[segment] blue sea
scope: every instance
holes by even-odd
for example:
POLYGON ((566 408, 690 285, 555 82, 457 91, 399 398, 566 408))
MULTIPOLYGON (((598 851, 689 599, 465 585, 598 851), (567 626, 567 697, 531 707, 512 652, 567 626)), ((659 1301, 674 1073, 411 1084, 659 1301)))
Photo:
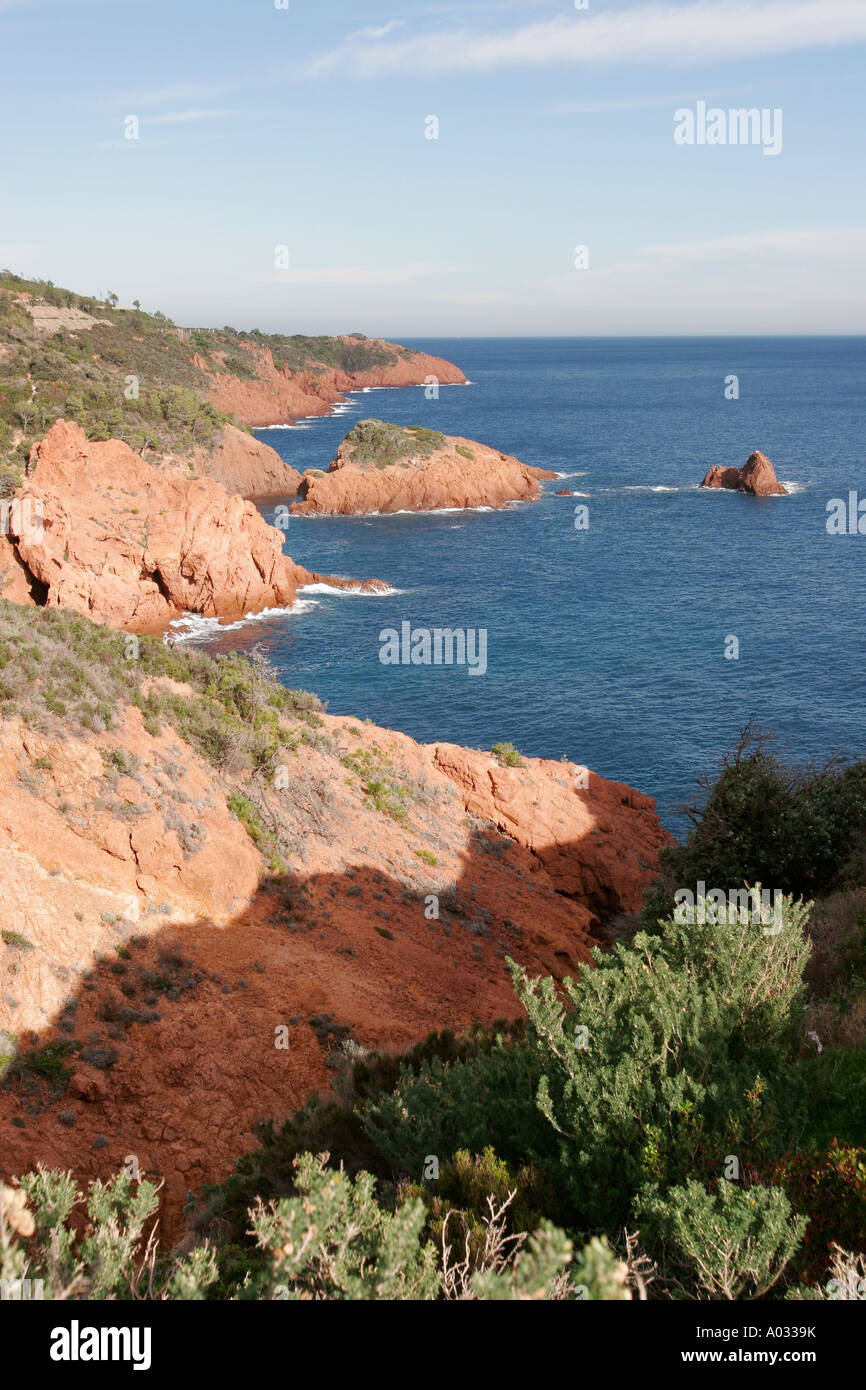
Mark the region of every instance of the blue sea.
MULTIPOLYGON (((382 598, 308 593, 297 611, 206 634, 209 650, 245 649, 261 641, 286 684, 315 691, 334 713, 352 713, 426 741, 441 740, 485 748, 505 739, 529 755, 568 758, 656 797, 663 821, 677 833, 684 827, 678 808, 693 795, 698 774, 716 769, 750 718, 777 733, 780 751, 797 760, 866 752, 862 723, 866 605, 866 536, 829 536, 826 503, 859 488, 866 499, 864 408, 866 338, 412 340, 411 344, 461 365, 472 385, 441 389, 438 400, 426 400, 423 387, 358 393, 335 415, 294 428, 256 431, 295 468, 326 467, 351 424, 368 416, 463 435, 563 475, 544 486, 543 500, 501 511, 289 520, 285 545, 294 560, 321 573, 385 579, 397 592, 382 598), (465 667, 386 667, 379 662, 379 631, 408 621, 414 626, 487 629, 488 670, 472 678, 465 667), (710 465, 742 465, 756 447, 768 454, 791 496, 757 499, 697 487, 710 465), (589 528, 576 531, 574 508, 589 507, 589 528), (739 399, 725 399, 725 381, 738 377, 739 399), (739 659, 725 658, 731 636, 739 640, 739 659), (556 497, 558 486, 586 496, 556 497)), ((273 521, 276 500, 261 509, 273 521)))

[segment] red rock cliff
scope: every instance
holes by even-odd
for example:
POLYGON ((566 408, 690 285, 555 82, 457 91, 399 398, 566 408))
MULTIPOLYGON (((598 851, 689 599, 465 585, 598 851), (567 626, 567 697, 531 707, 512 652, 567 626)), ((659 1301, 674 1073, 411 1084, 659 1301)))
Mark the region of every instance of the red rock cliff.
MULTIPOLYGON (((32 474, 18 494, 24 526, 11 519, 15 566, 22 568, 36 602, 75 610, 99 622, 130 631, 159 631, 183 611, 228 618, 293 603, 298 587, 320 578, 283 555, 283 533, 267 524, 252 503, 228 494, 218 482, 190 474, 189 469, 151 467, 121 441, 93 443, 76 424, 57 421, 31 455, 32 474)), ((22 576, 14 573, 11 582, 20 598, 22 576)))
POLYGON ((196 454, 195 461, 198 471, 220 483, 230 495, 238 495, 248 498, 271 496, 293 497, 301 483, 301 474, 282 460, 275 450, 263 442, 231 425, 226 425, 216 449, 210 455, 196 454))
MULTIPOLYGON (((310 367, 297 370, 275 364, 270 349, 243 344, 239 348, 249 356, 255 378, 240 377, 227 373, 210 373, 209 399, 221 410, 234 415, 242 422, 253 427, 292 423, 302 418, 329 414, 333 405, 346 399, 343 393, 370 387, 399 387, 425 384, 431 377, 441 385, 458 385, 467 382, 464 373, 457 367, 442 359, 418 352, 409 352, 377 339, 374 346, 380 346, 392 355, 391 361, 364 371, 356 372, 310 367)), ((204 359, 196 358, 196 364, 207 372, 204 359)))

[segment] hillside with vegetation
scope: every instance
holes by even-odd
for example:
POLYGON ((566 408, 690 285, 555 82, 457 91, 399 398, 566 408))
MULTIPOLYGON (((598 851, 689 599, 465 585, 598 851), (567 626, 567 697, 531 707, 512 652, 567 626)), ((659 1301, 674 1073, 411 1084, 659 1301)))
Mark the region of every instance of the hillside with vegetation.
POLYGON ((209 396, 259 384, 259 372, 302 373, 307 390, 339 373, 353 374, 385 370, 413 360, 411 351, 357 334, 341 338, 293 336, 252 331, 179 329, 163 312, 121 307, 112 293, 104 301, 55 286, 51 281, 29 280, 3 269, 0 273, 0 497, 12 494, 25 471, 30 450, 59 417, 79 423, 91 440, 121 439, 148 459, 212 449, 225 422, 240 423, 234 412, 217 408, 209 396))
MULTIPOLYGON (((52 1298, 803 1300, 858 1297, 866 1267, 866 880, 863 764, 790 769, 750 730, 718 776, 707 783, 686 843, 665 850, 634 935, 589 955, 592 920, 507 833, 465 814, 459 796, 411 740, 325 713, 312 697, 282 689, 262 662, 169 650, 155 639, 130 640, 73 615, 3 606, 0 612, 0 707, 12 842, 2 844, 25 904, 2 932, 3 997, 45 1003, 45 979, 56 981, 57 1026, 5 1034, 0 1114, 5 1139, 0 1198, 0 1279, 43 1278, 52 1298), (780 900, 772 926, 734 908, 683 922, 676 894, 697 882, 729 891, 769 884, 780 900), (126 892, 96 889, 94 849, 103 844, 111 873, 146 871, 153 916, 131 921, 126 892), (151 1171, 78 1179, 122 1124, 124 1153, 159 1151, 151 1171), (165 1182, 186 1178, 184 1243, 149 1241, 165 1182), (250 1111, 258 1140, 223 1181, 191 1179, 217 1143, 239 1155, 250 1111), (402 1047, 371 1046, 355 1020, 365 998, 377 1028, 389 1010, 401 1021, 402 1047), (215 931, 201 894, 251 894, 250 907, 215 931), (458 1009, 483 998, 487 1017, 469 1029, 441 1024, 455 989, 466 987, 458 1009), (24 885, 16 817, 28 828, 29 859, 49 852, 54 870, 24 885), (440 920, 425 921, 424 902, 440 876, 451 883, 440 920), (8 1155, 35 1141, 42 1166, 10 1168, 8 1155), (95 945, 86 970, 71 970, 75 933, 95 945), (170 921, 179 865, 188 924, 170 921), (54 883, 64 907, 39 913, 54 883), (275 1022, 292 1040, 285 1053, 273 1042, 275 1022), (65 844, 74 845, 74 877, 64 867, 65 844), (537 944, 559 916, 561 935, 537 944), (164 1176, 172 1154, 182 1171, 164 1176)), ((516 787, 539 774, 536 759, 490 757, 485 766, 516 787)))

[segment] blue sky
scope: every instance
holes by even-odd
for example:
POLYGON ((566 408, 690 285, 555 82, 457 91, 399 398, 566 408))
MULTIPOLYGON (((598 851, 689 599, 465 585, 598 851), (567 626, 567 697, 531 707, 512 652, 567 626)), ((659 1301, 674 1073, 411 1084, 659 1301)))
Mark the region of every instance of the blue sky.
POLYGON ((0 0, 0 264, 87 292, 110 290, 190 325, 226 324, 291 332, 359 331, 402 337, 438 335, 863 332, 866 321, 866 192, 862 108, 866 63, 866 0, 592 0, 580 11, 571 0, 420 0, 291 0, 289 9, 258 0, 0 0), (710 107, 782 110, 782 151, 768 157, 759 145, 677 145, 675 111, 710 107), (275 268, 277 246, 288 247, 289 270, 275 268), (588 269, 575 269, 576 246, 588 247, 588 269), (439 139, 424 138, 429 116, 438 117, 439 139), (125 139, 127 117, 138 119, 138 140, 125 139))

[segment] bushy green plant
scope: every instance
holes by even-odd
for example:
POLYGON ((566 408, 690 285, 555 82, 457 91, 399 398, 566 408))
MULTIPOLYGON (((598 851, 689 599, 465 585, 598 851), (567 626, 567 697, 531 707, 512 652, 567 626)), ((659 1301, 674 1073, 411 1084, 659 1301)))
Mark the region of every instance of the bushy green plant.
POLYGON ((298 1161, 296 1183, 298 1196, 259 1206, 252 1212, 252 1228, 259 1246, 273 1257, 267 1296, 286 1299, 425 1300, 436 1298, 440 1284, 434 1247, 419 1240, 426 1216, 422 1201, 409 1199, 392 1213, 383 1209, 375 1200, 375 1179, 364 1172, 354 1179, 326 1167, 324 1158, 305 1154, 298 1161))
POLYGON ((758 883, 797 897, 810 898, 826 894, 847 883, 863 882, 863 851, 866 820, 866 763, 848 763, 837 758, 820 767, 789 767, 774 751, 769 736, 749 726, 716 779, 702 778, 703 802, 685 809, 693 825, 685 844, 662 850, 660 879, 645 900, 644 922, 651 929, 672 910, 674 890, 681 887, 695 892, 698 881, 725 891, 758 883))
POLYGON ((342 758, 342 764, 356 776, 362 784, 368 803, 378 811, 403 824, 408 822, 409 809, 413 800, 411 788, 400 779, 390 756, 375 743, 370 749, 361 749, 342 758))
POLYGON ((564 983, 569 1006, 563 1003, 552 978, 531 979, 518 965, 512 968, 537 1044, 542 1074, 538 1089, 539 1105, 559 1137, 563 1179, 578 1214, 589 1226, 615 1227, 626 1221, 632 1196, 649 1176, 671 1184, 690 1174, 720 1176, 727 1154, 751 1159, 786 1148, 792 1130, 798 1087, 795 1063, 802 1035, 805 909, 787 900, 779 933, 771 936, 753 924, 697 927, 667 922, 660 937, 641 932, 629 945, 618 944, 608 955, 595 951, 596 968, 564 983))
POLYGON ((721 1179, 712 1191, 693 1179, 662 1194, 656 1186, 645 1189, 636 1205, 636 1215, 642 1224, 642 1237, 665 1252, 671 1276, 687 1296, 732 1300, 761 1297, 779 1281, 805 1230, 805 1219, 795 1216, 782 1188, 757 1186, 746 1187, 721 1179))
POLYGON ((491 752, 503 766, 516 767, 526 766, 524 760, 513 743, 507 742, 499 742, 492 746, 491 752))
POLYGON ((344 445, 350 447, 353 463, 384 468, 410 456, 427 457, 445 445, 445 436, 438 432, 419 427, 406 428, 373 419, 367 419, 358 422, 345 437, 344 445))
POLYGON ((159 1258, 156 1243, 150 1237, 158 1204, 158 1190, 149 1180, 136 1181, 123 1172, 106 1181, 91 1181, 86 1194, 80 1192, 71 1174, 40 1168, 21 1177, 19 1188, 0 1187, 0 1280, 15 1288, 24 1278, 40 1284, 40 1296, 47 1300, 125 1300, 146 1298, 203 1299, 218 1275, 215 1259, 208 1247, 201 1247, 185 1258, 159 1258), (83 1207, 85 1212, 79 1221, 77 1209, 83 1207))
POLYGON ((555 1196, 540 1171, 529 1166, 514 1170, 489 1147, 481 1154, 473 1155, 462 1149, 439 1167, 436 1175, 404 1187, 403 1194, 420 1197, 429 1208, 428 1233, 437 1249, 442 1249, 445 1221, 453 1217, 446 1237, 464 1250, 473 1269, 477 1268, 484 1249, 491 1204, 503 1213, 503 1231, 509 1235, 539 1228, 545 1219, 554 1215, 555 1196))
POLYGON ((535 1099, 542 1072, 539 1052, 532 1043, 499 1035, 493 1043, 462 1060, 445 1060, 435 1057, 415 1068, 405 1066, 393 1090, 369 1101, 360 1110, 365 1130, 379 1153, 392 1165, 393 1171, 420 1179, 428 1154, 445 1159, 462 1149, 479 1154, 489 1147, 510 1165, 536 1163, 545 1170, 556 1170, 557 1138, 542 1117, 535 1099))

